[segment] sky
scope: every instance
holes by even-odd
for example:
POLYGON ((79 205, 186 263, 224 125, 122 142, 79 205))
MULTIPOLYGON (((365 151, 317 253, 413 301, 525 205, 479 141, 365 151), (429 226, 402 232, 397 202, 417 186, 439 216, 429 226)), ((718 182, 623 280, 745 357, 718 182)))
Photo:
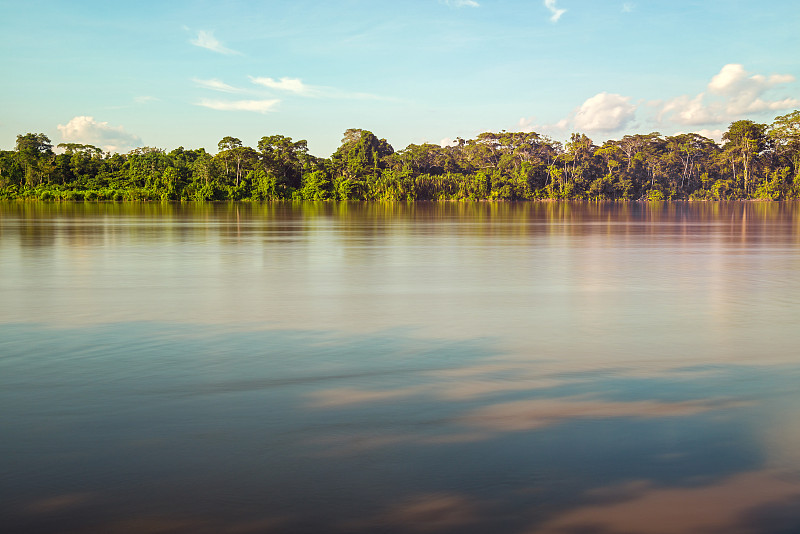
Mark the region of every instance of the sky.
POLYGON ((339 147, 345 129, 368 129, 400 151, 411 143, 448 143, 458 137, 470 139, 485 131, 534 131, 562 142, 573 132, 585 133, 597 143, 631 134, 697 132, 719 141, 731 121, 746 119, 767 123, 800 107, 800 2, 789 0, 762 2, 727 0, 620 1, 614 0, 377 0, 206 1, 182 0, 129 2, 48 0, 32 2, 0 1, 0 149, 13 150, 17 134, 44 132, 53 142, 89 143, 109 151, 126 152, 139 146, 203 148, 215 154, 221 138, 232 135, 253 148, 263 136, 278 134, 308 141, 309 153, 326 158, 339 147))

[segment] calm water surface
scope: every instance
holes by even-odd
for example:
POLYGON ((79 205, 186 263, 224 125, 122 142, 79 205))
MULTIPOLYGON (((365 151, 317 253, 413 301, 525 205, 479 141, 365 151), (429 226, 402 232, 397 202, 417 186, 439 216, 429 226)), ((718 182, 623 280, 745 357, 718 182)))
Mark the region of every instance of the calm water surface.
POLYGON ((619 534, 716 533, 797 533, 800 521, 800 203, 572 204, 230 204, 216 205, 0 203, 0 521, 3 532, 132 533, 386 532, 619 534))

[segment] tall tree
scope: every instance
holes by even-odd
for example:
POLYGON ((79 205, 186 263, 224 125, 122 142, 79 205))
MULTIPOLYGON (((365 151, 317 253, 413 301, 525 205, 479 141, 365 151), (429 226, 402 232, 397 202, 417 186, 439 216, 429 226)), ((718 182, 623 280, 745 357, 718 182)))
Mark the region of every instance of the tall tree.
POLYGON ((308 149, 306 140, 293 141, 291 137, 280 135, 264 136, 258 143, 259 157, 264 170, 274 176, 278 184, 295 189, 299 188, 304 170, 309 162, 308 149))
POLYGON ((683 191, 690 188, 704 170, 704 165, 707 156, 712 154, 716 148, 714 141, 695 133, 688 133, 665 137, 666 149, 665 160, 669 170, 669 174, 673 176, 680 176, 679 189, 683 191))
POLYGON ((741 120, 732 122, 727 132, 722 135, 725 142, 724 148, 733 166, 734 180, 736 182, 736 163, 740 163, 743 179, 743 187, 745 194, 749 192, 754 166, 759 156, 766 147, 766 125, 747 120, 741 120))
POLYGON ((767 134, 771 141, 779 164, 783 161, 787 162, 791 167, 792 175, 797 178, 800 177, 800 111, 796 110, 790 113, 776 118, 772 125, 768 129, 767 134))
POLYGON ((28 133, 24 135, 17 135, 15 151, 19 162, 24 169, 25 177, 26 181, 31 185, 35 185, 41 182, 52 170, 52 158, 53 154, 51 141, 44 133, 28 133))
POLYGON ((154 188, 160 181, 161 175, 170 165, 170 160, 166 155, 164 150, 156 147, 140 147, 129 152, 125 166, 127 170, 128 178, 131 184, 138 187, 154 188))
POLYGON ((243 146, 241 140, 231 136, 227 136, 218 142, 219 152, 217 156, 224 164, 226 178, 230 179, 230 175, 233 170, 235 187, 239 187, 241 179, 245 172, 250 169, 256 158, 255 152, 252 148, 243 146))
POLYGON ((569 142, 566 143, 565 152, 560 155, 560 160, 563 171, 564 182, 560 193, 571 198, 582 198, 583 192, 588 185, 603 174, 600 164, 600 160, 594 156, 598 148, 589 137, 584 134, 573 133, 569 142))
POLYGON ((350 180, 365 177, 374 177, 384 168, 388 166, 386 158, 394 153, 392 146, 384 139, 379 139, 371 131, 360 129, 348 129, 344 134, 341 145, 330 158, 334 173, 350 180))

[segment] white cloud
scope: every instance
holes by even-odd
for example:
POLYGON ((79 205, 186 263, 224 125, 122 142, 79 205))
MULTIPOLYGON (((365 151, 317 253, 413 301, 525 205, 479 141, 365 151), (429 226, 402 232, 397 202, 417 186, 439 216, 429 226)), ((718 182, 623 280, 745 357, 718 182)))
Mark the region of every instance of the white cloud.
POLYGON ((635 4, 631 2, 625 2, 620 10, 624 13, 628 13, 633 12, 634 8, 635 8, 635 4))
POLYGON ((559 131, 566 131, 568 124, 568 119, 562 119, 556 123, 552 125, 544 125, 544 131, 552 130, 559 131))
POLYGON ((593 131, 608 132, 621 129, 635 117, 636 106, 630 102, 631 98, 619 95, 602 92, 586 100, 575 114, 574 123, 576 129, 584 131, 593 131))
POLYGON ((523 117, 518 120, 517 127, 519 131, 528 133, 536 131, 536 126, 534 123, 535 118, 533 117, 527 118, 523 117))
POLYGON ((751 112, 770 110, 786 109, 800 104, 800 100, 789 98, 777 101, 765 101, 761 97, 766 91, 778 85, 794 82, 794 77, 790 75, 772 75, 768 77, 758 74, 750 76, 741 64, 727 64, 713 77, 708 85, 709 91, 726 99, 726 110, 729 115, 739 115, 751 112))
POLYGON ((557 22, 566 11, 566 9, 560 9, 556 7, 556 0, 544 0, 544 5, 552 14, 550 18, 551 22, 557 22))
POLYGON ((126 152, 133 148, 142 145, 142 141, 138 136, 125 132, 122 126, 111 126, 106 122, 98 122, 91 116, 75 116, 65 125, 57 125, 64 142, 73 142, 97 146, 108 152, 126 152))
POLYGON ((151 102, 158 101, 159 99, 155 97, 151 96, 145 96, 139 96, 134 98, 135 103, 143 104, 151 102))
POLYGON ((566 119, 562 119, 555 123, 551 124, 535 124, 535 117, 526 118, 522 116, 517 123, 516 127, 517 131, 528 133, 534 132, 551 136, 562 136, 567 130, 570 122, 566 119))
POLYGON ((266 113, 273 110, 271 109, 281 101, 276 99, 262 100, 245 100, 229 101, 205 99, 201 99, 196 105, 216 110, 229 111, 246 111, 262 113, 266 113))
POLYGON ((331 87, 310 85, 306 84, 299 78, 295 78, 283 77, 277 80, 270 77, 259 77, 249 76, 252 83, 276 90, 300 95, 305 97, 339 99, 366 100, 391 101, 396 101, 396 98, 382 96, 361 92, 347 92, 331 87))
POLYGON ((794 82, 794 76, 777 74, 769 76, 748 73, 741 64, 728 64, 723 66, 719 73, 713 76, 707 86, 708 92, 699 94, 693 98, 684 95, 671 99, 664 103, 658 115, 659 120, 666 118, 679 124, 691 125, 714 124, 738 119, 745 115, 769 110, 773 111, 790 109, 800 105, 800 100, 788 97, 776 100, 770 100, 763 98, 766 92, 780 85, 794 82))
POLYGON ((719 113, 718 106, 709 106, 704 101, 705 93, 700 93, 694 98, 684 95, 671 99, 664 104, 658 116, 659 120, 665 116, 669 116, 672 121, 684 125, 692 125, 709 124, 724 121, 724 117, 719 113))
POLYGON ((196 46, 210 50, 219 53, 229 55, 240 54, 240 52, 230 49, 224 46, 214 37, 213 32, 209 31, 199 30, 196 39, 191 39, 190 43, 196 46))
POLYGON ((443 0, 443 3, 449 6, 458 8, 463 7, 478 7, 481 5, 477 1, 471 0, 443 0))
POLYGON ((194 78, 191 80, 197 85, 204 88, 223 92, 234 93, 241 92, 242 90, 225 83, 218 79, 214 78, 206 80, 194 78))
POLYGON ((250 78, 253 83, 277 90, 291 92, 297 94, 309 94, 316 91, 314 89, 306 85, 298 78, 281 77, 279 81, 269 77, 250 77, 250 78))
POLYGON ((535 133, 555 139, 563 139, 570 130, 570 118, 564 118, 554 123, 537 123, 535 117, 522 117, 517 122, 513 130, 526 133, 535 133))
POLYGON ((721 143, 724 131, 721 129, 709 129, 705 128, 707 129, 702 129, 694 133, 713 140, 718 143, 721 143))

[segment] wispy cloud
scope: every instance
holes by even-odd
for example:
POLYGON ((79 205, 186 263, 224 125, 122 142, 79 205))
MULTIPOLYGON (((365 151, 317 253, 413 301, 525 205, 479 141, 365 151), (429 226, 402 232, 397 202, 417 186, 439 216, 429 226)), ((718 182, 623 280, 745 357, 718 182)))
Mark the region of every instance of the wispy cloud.
POLYGON ((309 95, 318 91, 317 89, 307 85, 297 78, 282 77, 279 81, 269 77, 257 77, 249 76, 252 83, 276 90, 289 92, 297 94, 304 94, 309 95))
POLYGON ((445 4, 449 6, 458 8, 465 7, 474 7, 472 8, 480 7, 480 5, 477 1, 473 0, 440 0, 445 4))
POLYGON ((190 43, 196 46, 210 50, 219 53, 229 55, 237 55, 242 53, 223 46, 221 42, 215 38, 212 31, 199 30, 196 38, 190 40, 190 43))
POLYGON ((237 88, 230 85, 218 79, 214 78, 206 80, 202 79, 194 78, 192 80, 196 85, 200 87, 217 91, 231 93, 235 93, 242 92, 242 89, 237 88))
POLYGON ((566 11, 566 9, 561 9, 556 6, 556 0, 544 0, 544 5, 551 13, 550 21, 554 23, 557 22, 566 11))
POLYGON ((630 13, 634 11, 635 5, 635 4, 631 2, 627 2, 622 5, 621 11, 624 13, 630 13))
POLYGON ((142 140, 138 136, 125 132, 123 126, 112 126, 107 122, 99 122, 90 116, 75 116, 65 125, 56 125, 64 142, 73 142, 97 146, 108 152, 123 152, 142 145, 142 140))
POLYGON ((229 101, 223 100, 201 99, 196 105, 222 111, 245 111, 261 113, 266 113, 272 111, 275 106, 281 101, 277 99, 259 100, 241 100, 229 101))
POLYGON ((389 101, 394 100, 367 93, 346 92, 333 88, 306 84, 299 78, 284 77, 278 78, 249 76, 250 81, 254 84, 270 90, 270 94, 263 90, 242 88, 231 85, 217 78, 206 79, 192 78, 194 84, 202 88, 227 93, 250 93, 257 98, 242 100, 229 100, 204 98, 194 103, 196 105, 216 110, 231 111, 247 111, 261 113, 275 111, 275 106, 280 102, 280 98, 274 98, 276 92, 308 98, 346 99, 363 100, 380 100, 389 101), (273 98, 264 98, 271 95, 273 98))
POLYGON ((138 96, 134 98, 134 102, 138 103, 139 104, 145 104, 151 102, 158 101, 159 99, 155 97, 151 96, 143 95, 145 96, 138 96))
POLYGON ((297 78, 283 77, 279 79, 275 79, 270 77, 259 77, 249 76, 251 82, 257 85, 278 91, 306 97, 316 98, 339 99, 365 100, 388 101, 396 101, 396 98, 389 97, 385 97, 364 92, 350 92, 331 87, 311 85, 304 83, 301 79, 297 78))

